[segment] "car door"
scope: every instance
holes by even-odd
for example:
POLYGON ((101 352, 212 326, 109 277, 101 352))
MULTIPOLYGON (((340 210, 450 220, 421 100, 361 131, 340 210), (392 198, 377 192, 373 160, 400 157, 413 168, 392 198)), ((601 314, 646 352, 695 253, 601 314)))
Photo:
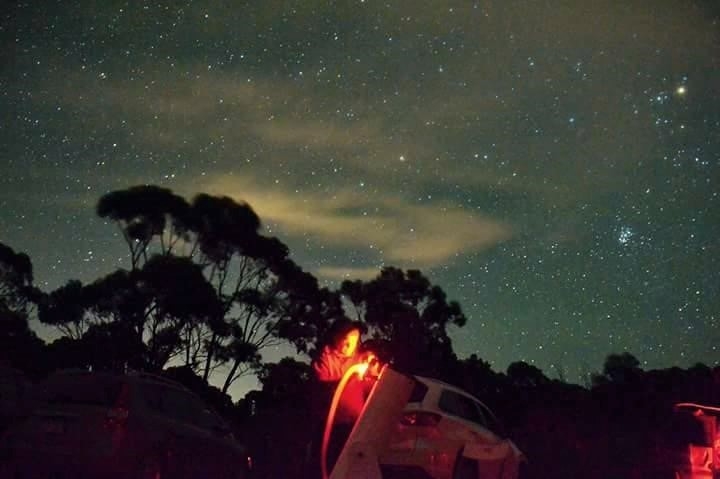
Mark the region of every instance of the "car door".
POLYGON ((381 452, 381 462, 389 464, 414 464, 418 461, 415 456, 417 455, 416 444, 419 436, 419 432, 422 428, 435 426, 437 422, 437 415, 423 412, 421 404, 428 391, 428 387, 420 381, 415 381, 415 384, 401 417, 395 425, 386 450, 381 452))
POLYGON ((489 432, 493 433, 500 442, 494 452, 503 456, 504 460, 500 476, 503 479, 514 479, 518 477, 520 464, 522 460, 522 454, 517 447, 508 436, 504 426, 491 410, 487 406, 476 400, 476 405, 480 410, 486 421, 486 428, 489 432))
POLYGON ((446 422, 443 428, 444 435, 458 445, 463 456, 476 462, 478 469, 478 479, 501 479, 507 458, 511 453, 511 447, 508 441, 502 438, 490 429, 486 410, 479 402, 470 396, 446 388, 441 392, 438 402, 439 409, 449 416, 450 421, 446 422))
POLYGON ((154 425, 161 437, 160 452, 168 458, 168 469, 172 476, 181 478, 214 477, 214 472, 222 469, 227 461, 227 450, 210 423, 214 418, 201 400, 185 390, 167 385, 148 383, 141 386, 146 404, 152 412, 154 425))

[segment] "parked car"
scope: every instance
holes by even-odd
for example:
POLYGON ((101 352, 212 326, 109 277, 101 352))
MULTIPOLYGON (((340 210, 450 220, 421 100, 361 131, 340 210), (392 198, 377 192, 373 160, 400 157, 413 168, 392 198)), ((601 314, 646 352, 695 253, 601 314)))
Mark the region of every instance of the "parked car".
POLYGON ((501 424, 489 408, 479 400, 461 389, 437 380, 424 377, 416 377, 416 385, 390 440, 390 446, 380 457, 381 469, 384 479, 518 479, 520 466, 525 460, 524 455, 512 441, 505 436, 501 424))
POLYGON ((193 478, 244 479, 248 476, 249 460, 245 448, 235 440, 227 423, 207 407, 201 399, 182 386, 159 376, 142 373, 123 374, 81 371, 65 371, 54 374, 41 384, 38 390, 38 405, 27 419, 9 428, 0 439, 0 476, 4 478, 62 478, 91 477, 136 479, 193 478))
POLYGON ((676 479, 691 479, 704 477, 720 478, 720 429, 717 424, 720 416, 720 407, 693 403, 677 403, 674 408, 675 417, 671 423, 673 427, 672 434, 675 448, 674 453, 669 455, 673 460, 673 467, 676 479))
POLYGON ((0 363, 0 433, 6 428, 21 419, 28 413, 29 395, 32 383, 21 371, 6 365, 0 363))

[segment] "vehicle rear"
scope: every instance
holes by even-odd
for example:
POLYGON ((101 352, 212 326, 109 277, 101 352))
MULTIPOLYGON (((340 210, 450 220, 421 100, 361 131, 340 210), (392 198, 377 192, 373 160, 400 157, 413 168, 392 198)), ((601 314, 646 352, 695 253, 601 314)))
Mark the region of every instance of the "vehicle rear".
POLYGON ((42 384, 37 391, 37 406, 26 420, 9 429, 0 441, 0 477, 44 479, 78 478, 187 478, 210 477, 219 479, 247 477, 249 464, 245 448, 235 440, 228 425, 204 404, 202 400, 180 385, 161 377, 142 373, 119 374, 80 371, 57 373, 42 384), (3 464, 9 464, 9 470, 3 468, 3 464))
POLYGON ((85 476, 109 477, 125 475, 122 466, 127 463, 126 453, 128 440, 126 423, 129 415, 129 404, 128 387, 120 375, 83 373, 58 373, 40 385, 37 394, 37 406, 27 419, 9 429, 3 437, 4 455, 11 467, 12 477, 23 478, 59 478, 85 476))
POLYGON ((462 447, 462 442, 448 441, 443 431, 447 429, 442 416, 433 411, 428 398, 429 388, 425 383, 416 380, 414 389, 400 419, 395 427, 388 450, 383 453, 380 460, 383 479, 398 479, 402 478, 421 479, 440 479, 451 478, 458 450, 462 447))
POLYGON ((246 449, 235 439, 229 426, 197 396, 182 387, 163 380, 146 380, 134 382, 138 399, 138 407, 142 414, 133 415, 129 421, 135 442, 142 453, 143 462, 149 462, 150 468, 144 468, 143 477, 202 478, 227 479, 244 478, 248 476, 249 461, 246 449), (141 416, 136 422, 132 419, 141 416))
POLYGON ((0 434, 7 427, 20 420, 27 414, 27 406, 29 402, 28 394, 31 386, 30 382, 21 371, 4 365, 0 364, 0 434))
POLYGON ((680 403, 675 406, 675 410, 671 423, 671 447, 666 454, 672 458, 675 476, 680 479, 686 479, 713 478, 720 477, 720 429, 718 425, 720 414, 720 407, 689 403, 680 403))
POLYGON ((503 435, 502 428, 490 410, 477 399, 455 387, 432 379, 417 377, 416 385, 396 427, 388 449, 381 456, 383 479, 466 479, 508 479, 517 477, 522 454, 512 442, 503 435))

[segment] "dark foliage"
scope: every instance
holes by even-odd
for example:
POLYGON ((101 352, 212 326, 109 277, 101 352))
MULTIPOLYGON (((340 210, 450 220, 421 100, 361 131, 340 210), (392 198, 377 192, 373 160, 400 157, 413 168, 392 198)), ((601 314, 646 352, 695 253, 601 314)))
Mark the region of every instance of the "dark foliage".
MULTIPOLYGON (((596 479, 619 478, 673 478, 673 467, 681 461, 688 444, 678 433, 678 416, 672 408, 677 402, 690 401, 713 405, 720 405, 720 367, 711 368, 701 365, 685 370, 677 368, 644 372, 638 369, 631 354, 609 355, 605 367, 612 370, 619 355, 633 373, 629 381, 627 375, 619 375, 590 389, 548 378, 537 367, 521 362, 511 364, 505 374, 494 372, 488 363, 474 355, 464 360, 455 360, 439 373, 438 378, 461 387, 474 394, 494 410, 499 418, 498 432, 513 439, 530 460, 524 479, 562 479, 573 477, 596 479)), ((302 465, 280 458, 274 445, 282 444, 283 456, 301 457, 307 452, 308 422, 303 422, 297 417, 312 418, 303 384, 305 366, 290 362, 273 366, 278 369, 264 378, 262 391, 251 392, 239 405, 248 419, 244 424, 244 435, 259 441, 257 448, 262 477, 303 477, 296 474, 302 465)))
POLYGON ((512 438, 530 460, 525 479, 581 477, 590 479, 672 477, 672 468, 689 442, 678 432, 688 428, 673 408, 680 401, 720 406, 720 366, 710 367, 700 364, 688 369, 642 370, 640 361, 628 352, 610 354, 587 388, 547 377, 537 366, 520 361, 510 364, 504 373, 496 371, 478 355, 457 359, 446 329, 465 325, 466 319, 460 307, 418 271, 384 268, 375 280, 344 282, 339 293, 319 287, 316 279, 289 259, 287 247, 277 239, 258 236, 259 219, 248 205, 200 194, 191 205, 169 191, 158 187, 139 187, 106 195, 98 204, 98 213, 121 224, 132 254, 132 270, 118 270, 88 285, 72 280, 47 295, 34 288, 30 258, 0 243, 0 361, 36 379, 58 368, 133 369, 156 370, 194 391, 231 422, 238 437, 251 448, 258 477, 302 477, 308 446, 323 419, 312 408, 311 369, 306 362, 288 358, 274 364, 263 364, 259 353, 268 338, 288 341, 301 352, 312 353, 334 325, 346 319, 343 299, 369 339, 364 345, 401 372, 428 375, 459 386, 481 399, 500 417, 496 432, 512 438), (221 389, 210 385, 207 372, 214 363, 253 364, 262 387, 234 404, 226 392, 235 372, 234 368, 221 389), (172 241, 150 255, 150 244, 171 222, 176 239, 197 234, 202 261, 172 254, 172 241), (65 334, 47 345, 29 328, 28 313, 36 304, 40 320, 65 334), (223 288, 228 265, 236 253, 241 252, 241 266, 254 272, 224 293, 223 288), (162 369, 179 352, 184 354, 185 365, 162 369), (194 358, 203 347, 206 354, 203 369, 194 358), (157 201, 150 209, 143 202, 157 201))
POLYGON ((86 286, 74 280, 41 298, 39 320, 57 329, 66 337, 79 340, 93 327, 116 322, 124 323, 123 332, 134 333, 136 339, 144 343, 141 357, 131 358, 128 362, 141 368, 158 371, 168 364, 182 362, 208 381, 222 375, 222 389, 225 393, 237 379, 258 369, 263 349, 286 343, 292 344, 301 353, 307 352, 322 328, 343 314, 338 293, 319 287, 316 279, 289 259, 289 249, 278 238, 262 236, 260 219, 249 204, 228 197, 197 194, 190 203, 168 189, 152 185, 141 185, 105 194, 98 202, 96 214, 118 226, 129 252, 129 268, 116 270, 86 286))
POLYGON ((380 358, 391 363, 399 370, 416 374, 437 375, 444 367, 455 359, 447 329, 450 326, 463 326, 467 320, 456 301, 448 301, 444 292, 440 287, 434 285, 418 270, 405 271, 392 267, 384 267, 376 278, 368 282, 356 281, 344 281, 340 290, 357 319, 365 323, 369 331, 374 349, 380 358))

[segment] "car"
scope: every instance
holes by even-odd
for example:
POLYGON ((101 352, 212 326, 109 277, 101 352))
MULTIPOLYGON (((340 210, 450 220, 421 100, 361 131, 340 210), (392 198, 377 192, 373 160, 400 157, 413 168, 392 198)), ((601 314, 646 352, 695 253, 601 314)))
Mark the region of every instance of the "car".
POLYGON ((245 449, 234 437, 228 424, 197 396, 181 385, 157 375, 138 372, 95 372, 83 371, 61 371, 53 374, 38 387, 36 406, 28 418, 7 429, 0 439, 0 477, 23 479, 93 477, 138 479, 191 478, 246 479, 249 474, 249 459, 245 449))
POLYGON ((29 403, 29 394, 32 384, 25 374, 19 370, 4 364, 0 364, 0 433, 6 428, 24 417, 27 413, 27 407, 29 403))
POLYGON ((462 389, 432 378, 415 376, 415 386, 391 437, 388 448, 380 454, 381 473, 384 479, 518 479, 521 465, 527 460, 512 440, 506 437, 498 419, 484 403, 462 389))
POLYGON ((691 479, 695 477, 720 477, 720 429, 718 425, 720 414, 720 407, 695 403, 677 403, 674 407, 674 416, 671 422, 674 452, 666 455, 673 459, 673 469, 677 479, 691 479))

